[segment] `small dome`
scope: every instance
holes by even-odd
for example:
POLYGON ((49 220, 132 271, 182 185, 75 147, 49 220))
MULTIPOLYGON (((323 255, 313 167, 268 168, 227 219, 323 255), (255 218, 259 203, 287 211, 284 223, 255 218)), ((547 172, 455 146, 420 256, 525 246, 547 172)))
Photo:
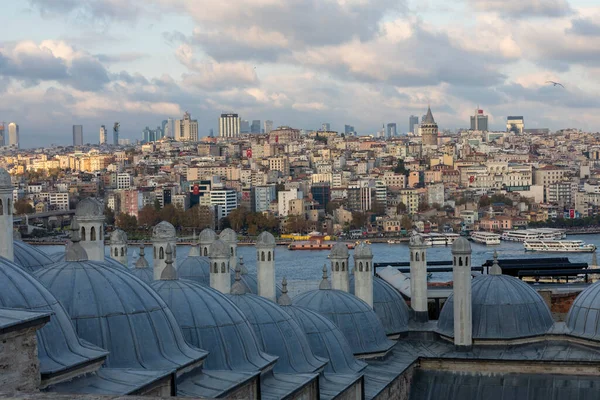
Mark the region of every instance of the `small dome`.
POLYGON ((262 370, 275 362, 276 358, 262 352, 252 327, 244 315, 225 295, 209 287, 185 280, 161 280, 153 282, 151 286, 164 300, 172 311, 182 331, 184 337, 189 344, 206 350, 210 353, 204 363, 205 368, 216 370, 229 370, 252 371, 262 370))
POLYGON ((85 220, 86 218, 90 218, 94 219, 99 218, 104 218, 104 210, 102 204, 97 200, 93 198, 85 198, 77 203, 75 214, 79 220, 85 220))
POLYGON ((195 256, 187 256, 182 262, 178 262, 177 270, 179 278, 193 281, 210 287, 210 261, 207 257, 195 256))
POLYGON ((237 243, 237 236, 236 232, 229 228, 225 228, 221 233, 220 232, 219 239, 228 244, 233 244, 237 243))
POLYGON ((370 245, 363 241, 362 241, 355 247, 353 255, 354 259, 359 258, 372 258, 373 256, 372 250, 370 245))
POLYGON ((574 301, 568 314, 566 319, 566 323, 571 335, 594 340, 600 340, 600 320, 598 317, 600 314, 600 282, 596 282, 581 292, 574 301))
POLYGON ((256 247, 274 247, 276 246, 276 242, 274 236, 269 232, 264 231, 260 234, 257 239, 256 243, 256 247))
POLYGON ((454 241, 451 249, 452 253, 471 253, 471 245, 469 241, 464 237, 461 236, 454 241))
MULTIPOLYGON (((395 288, 379 277, 373 277, 373 309, 379 318, 385 329, 386 335, 398 335, 396 334, 407 332, 410 316, 410 310, 400 293, 395 288)), ((350 275, 350 293, 355 294, 355 280, 354 275, 350 275)))
POLYGON ((226 295, 244 314, 248 319, 253 328, 257 338, 265 352, 280 357, 274 367, 274 372, 289 373, 314 373, 320 371, 325 365, 327 361, 314 355, 312 351, 307 338, 298 324, 280 306, 265 298, 252 294, 226 295))
POLYGON ((348 248, 346 244, 341 242, 337 242, 339 243, 334 244, 330 252, 329 257, 330 258, 347 258, 349 257, 349 253, 348 248))
POLYGON ((167 221, 163 221, 154 226, 152 236, 152 240, 172 240, 176 239, 176 231, 173 225, 167 221))
POLYGON ((30 273, 32 273, 39 269, 54 263, 54 260, 47 254, 33 246, 21 241, 15 240, 14 243, 14 263, 30 273))
POLYGON ((230 254, 230 250, 227 244, 223 241, 219 239, 218 239, 210 245, 209 254, 209 258, 229 258, 230 254))
POLYGON ((11 176, 6 169, 2 168, 0 168, 0 188, 11 188, 12 190, 12 185, 11 176))
POLYGON ((154 280, 154 275, 153 268, 147 267, 140 268, 140 267, 129 268, 129 273, 139 279, 143 282, 147 284, 151 284, 154 280))
POLYGON ((337 325, 344 334, 350 345, 352 350, 355 355, 383 353, 387 353, 395 344, 387 338, 385 330, 381 322, 371 307, 360 299, 351 294, 337 290, 314 290, 300 294, 293 299, 293 305, 308 308, 326 317, 337 325))
POLYGON ((83 262, 65 262, 40 270, 36 274, 37 279, 50 290, 65 307, 78 334, 86 340, 110 351, 106 364, 109 368, 126 368, 168 370, 178 370, 202 360, 206 356, 206 352, 190 346, 186 343, 175 318, 161 297, 151 288, 140 280, 121 269, 108 267, 103 263, 91 261, 83 262))
MULTIPOLYGON (((108 266, 113 268, 117 268, 123 270, 128 270, 128 268, 121 263, 114 259, 110 257, 105 255, 104 261, 102 263, 108 266)), ((49 255, 49 256, 53 261, 55 263, 64 262, 66 259, 66 254, 63 250, 59 252, 55 253, 49 255)))
POLYGON ((199 236, 199 242, 202 244, 212 244, 216 239, 217 241, 217 236, 214 230, 207 228, 203 230, 202 230, 199 236))
POLYGON ((409 244, 411 247, 414 246, 416 247, 425 245, 424 244, 424 243, 422 235, 418 234, 419 233, 415 233, 411 235, 409 240, 409 244))
POLYGON ((127 244, 128 239, 127 235, 124 231, 120 229, 116 229, 111 233, 110 238, 110 242, 112 245, 117 244, 127 244))
POLYGON ((42 377, 65 373, 81 365, 85 365, 102 359, 107 355, 106 351, 79 339, 74 329, 69 316, 63 307, 53 295, 39 282, 31 275, 7 260, 0 258, 0 282, 2 282, 0 293, 0 307, 53 313, 49 322, 37 331, 38 355, 42 377))
MULTIPOLYGON (((472 322, 474 339, 512 339, 543 335, 553 326, 553 320, 547 305, 539 294, 528 284, 514 277, 503 275, 480 275, 472 280, 472 322)), ((438 321, 438 332, 446 336, 454 337, 454 318, 453 295, 449 296, 441 312, 438 321)))

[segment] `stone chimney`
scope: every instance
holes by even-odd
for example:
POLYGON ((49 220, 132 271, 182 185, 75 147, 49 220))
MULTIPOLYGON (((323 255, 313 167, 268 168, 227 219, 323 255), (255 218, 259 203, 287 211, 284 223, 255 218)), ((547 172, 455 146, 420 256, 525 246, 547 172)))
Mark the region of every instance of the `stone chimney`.
POLYGON ((227 244, 220 240, 216 240, 210 247, 209 253, 210 263, 210 286, 224 294, 229 294, 231 290, 231 277, 229 259, 230 248, 227 244))
POLYGON ((370 246, 364 242, 361 242, 355 247, 353 256, 354 260, 354 268, 355 296, 361 299, 371 307, 373 307, 373 254, 370 246))
POLYGON ((471 246, 466 238, 462 237, 456 239, 452 246, 453 266, 453 284, 454 328, 454 339, 455 347, 459 350, 469 351, 472 346, 472 307, 471 284, 471 246))
POLYGON ((428 305, 427 280, 426 245, 425 247, 422 237, 418 234, 413 234, 410 239, 409 247, 410 255, 410 278, 411 300, 411 306, 414 312, 414 317, 417 322, 428 322, 428 305))
POLYGON ((13 213, 13 188, 10 174, 4 169, 0 167, 0 231, 2 234, 2 239, 0 242, 0 256, 14 262, 13 213))
POLYGON ((340 242, 335 244, 332 248, 328 258, 330 259, 331 267, 331 284, 333 289, 349 292, 349 254, 347 244, 340 242))
POLYGON ((173 253, 172 255, 173 259, 173 266, 176 270, 176 259, 177 249, 176 245, 177 241, 175 228, 168 222, 162 221, 153 228, 152 242, 153 246, 153 266, 154 280, 160 280, 162 273, 166 266, 166 254, 167 246, 170 245, 173 253))
POLYGON ((268 232, 262 232, 258 237, 256 244, 257 258, 257 283, 258 295, 259 295, 275 302, 277 301, 276 297, 275 266, 275 250, 276 244, 274 236, 268 232))
POLYGON ((128 268, 128 257, 127 250, 128 252, 127 242, 128 240, 127 235, 123 230, 117 229, 111 233, 110 238, 110 249, 111 257, 119 262, 128 268))

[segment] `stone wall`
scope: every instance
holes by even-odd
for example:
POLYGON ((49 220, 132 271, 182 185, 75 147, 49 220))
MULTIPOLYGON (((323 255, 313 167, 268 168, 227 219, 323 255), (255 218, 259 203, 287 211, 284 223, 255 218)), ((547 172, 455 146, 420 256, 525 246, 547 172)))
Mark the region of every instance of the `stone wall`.
POLYGON ((316 377, 315 379, 287 398, 285 400, 314 400, 318 398, 319 391, 318 380, 316 377))
POLYGON ((575 299, 581 292, 565 293, 554 293, 550 290, 539 290, 538 292, 542 297, 550 309, 554 320, 558 322, 561 322, 565 321, 567 315, 575 299))
POLYGON ((408 400, 410 397, 410 389, 414 374, 417 367, 417 363, 416 362, 412 364, 400 375, 392 382, 381 392, 373 400, 408 400))
POLYGON ((259 397, 259 381, 260 377, 258 374, 253 380, 239 388, 225 397, 225 399, 231 400, 235 400, 258 399, 259 397))
POLYGON ((40 373, 37 347, 36 328, 29 328, 31 329, 22 330, 5 334, 0 336, 0 390, 5 391, 34 391, 38 390, 40 383, 40 373))
POLYGON ((363 378, 361 378, 343 392, 338 395, 334 400, 353 400, 362 399, 363 393, 363 388, 364 382, 363 378))

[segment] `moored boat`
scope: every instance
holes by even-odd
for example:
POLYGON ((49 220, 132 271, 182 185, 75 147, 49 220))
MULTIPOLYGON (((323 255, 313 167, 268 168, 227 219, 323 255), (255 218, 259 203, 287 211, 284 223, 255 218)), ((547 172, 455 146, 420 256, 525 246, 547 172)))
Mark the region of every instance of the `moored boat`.
POLYGON ((473 231, 470 235, 471 238, 474 242, 487 245, 500 245, 500 235, 490 232, 477 231, 473 231))
MULTIPOLYGON (((315 237, 308 241, 299 241, 293 242, 287 246, 289 250, 331 250, 336 242, 334 241, 327 241, 320 238, 315 237)), ((346 246, 350 249, 354 249, 357 244, 350 242, 345 242, 346 246)))
POLYGON ((549 252, 594 252, 597 247, 593 244, 587 244, 580 240, 549 240, 536 239, 525 241, 523 244, 526 251, 549 252))

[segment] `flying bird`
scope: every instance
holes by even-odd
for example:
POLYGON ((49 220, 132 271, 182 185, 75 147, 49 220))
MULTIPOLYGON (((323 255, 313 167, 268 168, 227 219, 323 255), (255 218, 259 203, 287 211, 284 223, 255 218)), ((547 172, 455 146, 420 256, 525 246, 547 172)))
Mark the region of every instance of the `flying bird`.
POLYGON ((565 88, 564 85, 560 84, 562 83, 551 81, 547 81, 544 83, 550 83, 554 85, 552 86, 560 86, 564 88, 565 88))

